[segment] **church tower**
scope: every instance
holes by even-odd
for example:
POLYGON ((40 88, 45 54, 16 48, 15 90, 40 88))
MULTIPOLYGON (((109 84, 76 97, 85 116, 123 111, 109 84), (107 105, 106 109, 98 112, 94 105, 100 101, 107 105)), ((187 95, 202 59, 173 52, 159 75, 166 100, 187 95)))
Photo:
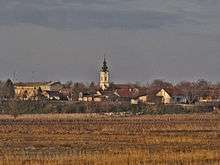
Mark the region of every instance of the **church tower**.
POLYGON ((105 58, 104 57, 103 65, 100 72, 100 88, 103 90, 107 89, 109 86, 109 73, 107 63, 105 58))

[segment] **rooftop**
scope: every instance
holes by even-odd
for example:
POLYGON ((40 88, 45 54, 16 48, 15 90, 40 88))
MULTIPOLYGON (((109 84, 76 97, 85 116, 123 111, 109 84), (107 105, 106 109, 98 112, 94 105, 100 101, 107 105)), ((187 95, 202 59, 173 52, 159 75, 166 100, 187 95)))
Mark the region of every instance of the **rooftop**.
POLYGON ((23 82, 15 83, 15 86, 41 86, 48 85, 52 85, 56 83, 60 83, 58 82, 48 81, 50 82, 23 82))

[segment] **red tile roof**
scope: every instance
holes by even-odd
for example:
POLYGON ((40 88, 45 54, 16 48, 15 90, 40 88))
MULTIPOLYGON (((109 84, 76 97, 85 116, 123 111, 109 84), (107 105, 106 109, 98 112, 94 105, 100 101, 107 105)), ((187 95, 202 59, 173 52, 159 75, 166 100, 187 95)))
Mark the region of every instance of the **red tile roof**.
POLYGON ((131 84, 114 84, 115 88, 120 89, 130 89, 135 88, 135 85, 131 84))
POLYGON ((138 93, 137 91, 126 89, 117 89, 116 91, 119 96, 122 97, 127 97, 131 98, 136 96, 138 93))

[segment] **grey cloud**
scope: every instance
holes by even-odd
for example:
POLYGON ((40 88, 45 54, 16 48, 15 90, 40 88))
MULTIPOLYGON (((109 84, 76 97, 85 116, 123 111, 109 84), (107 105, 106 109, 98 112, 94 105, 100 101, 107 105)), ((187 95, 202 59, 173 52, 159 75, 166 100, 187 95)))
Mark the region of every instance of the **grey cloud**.
POLYGON ((220 27, 220 23, 218 19, 220 16, 220 1, 216 0, 170 0, 166 1, 160 0, 106 0, 9 0, 0 0, 0 24, 8 24, 29 23, 49 27, 63 29, 68 29, 72 30, 77 29, 100 28, 104 29, 109 28, 132 29, 143 29, 179 26, 190 26, 193 28, 198 29, 201 24, 207 26, 212 23, 220 27))
POLYGON ((106 51, 110 50, 111 57, 109 61, 112 65, 111 77, 113 81, 134 81, 138 80, 143 81, 153 78, 161 78, 181 80, 186 79, 207 78, 211 80, 219 80, 220 27, 220 0, 0 0, 0 78, 17 69, 20 80, 31 80, 32 74, 31 70, 37 70, 36 79, 39 80, 61 79, 65 80, 70 79, 77 81, 86 80, 84 81, 97 80, 98 67, 102 61, 101 57, 106 51))
POLYGON ((159 27, 163 26, 168 26, 175 25, 183 19, 180 15, 176 14, 172 14, 163 12, 149 11, 117 11, 119 10, 111 11, 104 11, 88 9, 68 9, 64 8, 52 9, 47 10, 34 8, 24 7, 19 7, 21 8, 16 8, 10 11, 6 10, 0 10, 0 24, 9 23, 29 23, 51 27, 56 28, 80 29, 95 28, 111 28, 134 29, 161 28, 159 27))

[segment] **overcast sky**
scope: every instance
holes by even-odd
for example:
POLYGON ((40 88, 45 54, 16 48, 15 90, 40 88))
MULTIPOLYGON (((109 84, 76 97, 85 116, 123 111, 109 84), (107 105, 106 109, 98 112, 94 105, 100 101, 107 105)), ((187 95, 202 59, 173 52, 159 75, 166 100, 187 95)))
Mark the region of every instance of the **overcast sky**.
POLYGON ((220 81, 220 0, 106 0, 0 0, 0 79, 4 79, 8 77, 13 77, 13 72, 17 71, 15 75, 18 81, 24 81, 59 80, 64 81, 68 80, 89 82, 92 81, 98 81, 98 74, 105 52, 111 71, 111 81, 118 82, 147 82, 154 79, 164 79, 173 82, 177 82, 183 80, 194 80, 202 78, 212 81, 220 81))

